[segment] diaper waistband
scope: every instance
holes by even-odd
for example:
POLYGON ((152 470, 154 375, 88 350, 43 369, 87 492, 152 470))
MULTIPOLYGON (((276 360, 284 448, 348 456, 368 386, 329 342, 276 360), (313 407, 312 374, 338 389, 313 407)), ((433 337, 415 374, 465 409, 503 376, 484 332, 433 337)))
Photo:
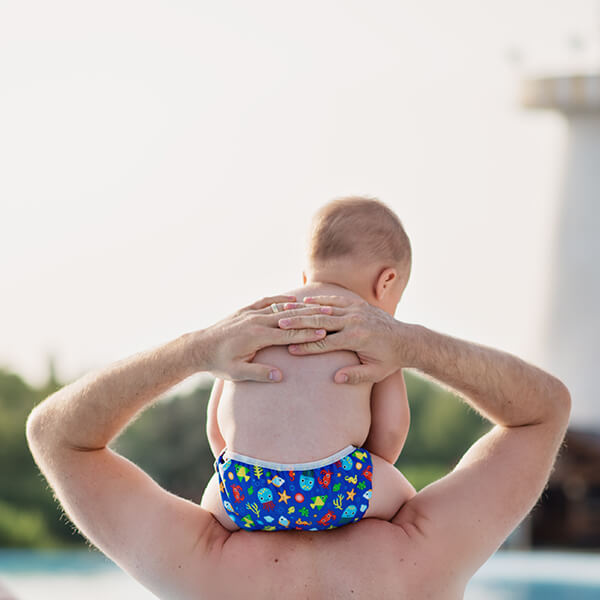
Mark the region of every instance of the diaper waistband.
POLYGON ((225 459, 231 459, 245 463, 275 470, 284 471, 292 471, 316 469, 338 461, 351 453, 358 448, 353 445, 349 446, 328 457, 314 461, 302 463, 279 463, 258 459, 233 452, 225 448, 221 453, 215 464, 223 457, 225 459))

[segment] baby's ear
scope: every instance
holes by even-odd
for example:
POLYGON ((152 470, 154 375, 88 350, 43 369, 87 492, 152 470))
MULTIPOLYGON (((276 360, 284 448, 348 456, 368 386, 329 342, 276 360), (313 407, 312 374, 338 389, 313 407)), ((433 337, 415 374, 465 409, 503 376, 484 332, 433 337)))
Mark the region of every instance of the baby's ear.
POLYGON ((384 268, 380 273, 377 278, 375 285, 375 297, 379 300, 381 300, 396 282, 398 277, 398 271, 394 268, 384 268))

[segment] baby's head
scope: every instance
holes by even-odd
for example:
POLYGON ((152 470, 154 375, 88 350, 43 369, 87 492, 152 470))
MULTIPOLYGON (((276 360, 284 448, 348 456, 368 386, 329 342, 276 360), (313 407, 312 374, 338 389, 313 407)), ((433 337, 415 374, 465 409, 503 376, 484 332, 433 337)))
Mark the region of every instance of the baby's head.
POLYGON ((411 267, 411 246, 400 220, 393 211, 380 201, 366 197, 344 197, 333 200, 321 208, 313 218, 308 250, 308 265, 303 275, 304 283, 311 282, 333 283, 346 288, 360 295, 363 299, 393 315, 409 278, 411 267))

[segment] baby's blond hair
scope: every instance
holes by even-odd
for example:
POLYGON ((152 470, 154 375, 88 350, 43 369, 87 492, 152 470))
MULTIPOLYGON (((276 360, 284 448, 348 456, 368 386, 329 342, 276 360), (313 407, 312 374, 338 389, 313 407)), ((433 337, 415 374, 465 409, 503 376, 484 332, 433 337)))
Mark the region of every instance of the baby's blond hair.
POLYGON ((319 266, 336 259, 350 258, 360 262, 370 261, 386 262, 401 269, 409 277, 411 262, 411 248, 409 239, 399 218, 391 209, 378 199, 361 196, 351 196, 334 199, 322 207, 313 218, 308 250, 308 255, 311 266, 319 266))

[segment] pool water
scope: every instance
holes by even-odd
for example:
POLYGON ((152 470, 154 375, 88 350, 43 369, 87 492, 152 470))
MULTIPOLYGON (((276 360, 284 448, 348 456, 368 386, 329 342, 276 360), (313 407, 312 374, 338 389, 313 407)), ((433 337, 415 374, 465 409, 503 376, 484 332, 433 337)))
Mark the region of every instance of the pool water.
POLYGON ((600 554, 571 552, 512 552, 497 552, 476 574, 468 585, 464 600, 600 600, 600 554))
MULTIPOLYGON (((35 552, 23 550, 0 550, 0 599, 3 585, 11 592, 17 600, 71 600, 107 600, 156 600, 156 597, 98 552, 90 550, 78 552, 35 552)), ((468 585, 464 598, 471 600, 600 600, 600 554, 544 552, 505 552, 497 552, 476 574, 468 585)))
POLYGON ((98 551, 87 550, 70 552, 60 551, 36 552, 25 550, 0 550, 0 600, 70 600, 157 600, 157 598, 98 551))

